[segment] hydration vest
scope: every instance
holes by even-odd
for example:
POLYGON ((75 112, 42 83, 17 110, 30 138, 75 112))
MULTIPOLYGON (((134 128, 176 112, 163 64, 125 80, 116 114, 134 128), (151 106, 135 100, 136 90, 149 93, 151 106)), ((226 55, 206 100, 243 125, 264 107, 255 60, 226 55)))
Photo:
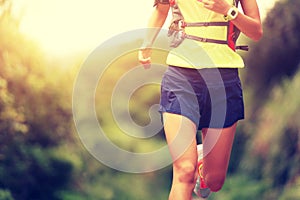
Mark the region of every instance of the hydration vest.
MULTIPOLYGON (((172 14, 172 18, 167 35, 168 34, 170 41, 170 46, 175 48, 171 48, 168 54, 166 62, 169 65, 174 66, 178 66, 186 68, 195 68, 199 69, 204 68, 241 68, 245 67, 242 57, 234 50, 238 49, 247 50, 248 46, 236 46, 236 41, 238 38, 240 31, 235 27, 233 23, 225 19, 223 15, 214 12, 205 8, 203 4, 197 0, 154 0, 154 6, 158 4, 168 4, 171 6, 172 14)), ((239 0, 224 0, 237 6, 239 0)))
MULTIPOLYGON (((171 39, 170 47, 176 47, 180 45, 184 39, 189 39, 201 42, 204 42, 220 44, 227 44, 231 49, 235 51, 237 49, 244 50, 248 50, 248 46, 236 46, 236 42, 239 36, 240 32, 234 25, 232 22, 224 19, 223 21, 208 21, 190 22, 185 20, 183 15, 177 3, 177 0, 157 0, 154 2, 164 4, 169 3, 171 7, 172 13, 172 19, 171 23, 169 27, 168 35, 171 39), (215 30, 213 35, 212 33, 206 37, 197 36, 186 33, 185 29, 191 27, 205 27, 208 29, 212 27, 223 27, 223 29, 219 29, 218 32, 222 31, 226 31, 226 38, 222 39, 214 38, 215 30)), ((233 0, 233 5, 237 7, 240 0, 233 0)))

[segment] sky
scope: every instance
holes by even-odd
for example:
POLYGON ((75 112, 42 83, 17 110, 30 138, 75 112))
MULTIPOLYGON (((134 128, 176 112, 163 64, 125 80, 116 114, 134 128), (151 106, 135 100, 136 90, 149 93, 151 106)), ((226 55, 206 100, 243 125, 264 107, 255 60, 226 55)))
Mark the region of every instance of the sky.
MULTIPOLYGON (((147 22, 151 13, 152 9, 153 0, 130 0, 126 1, 118 0, 33 0, 12 0, 17 13, 22 11, 21 31, 29 37, 38 42, 47 52, 54 54, 63 54, 70 53, 86 49, 91 49, 96 47, 103 42, 120 33, 146 27, 147 22)), ((265 17, 265 13, 271 8, 276 0, 257 0, 260 8, 262 17, 265 17)))
POLYGON ((145 27, 151 11, 152 5, 152 1, 140 0, 130 0, 130 6, 127 1, 115 0, 116 1, 98 0, 13 0, 16 9, 23 12, 21 24, 21 31, 25 34, 39 43, 45 48, 52 53, 58 54, 75 51, 82 49, 90 48, 113 36, 122 32, 145 27))

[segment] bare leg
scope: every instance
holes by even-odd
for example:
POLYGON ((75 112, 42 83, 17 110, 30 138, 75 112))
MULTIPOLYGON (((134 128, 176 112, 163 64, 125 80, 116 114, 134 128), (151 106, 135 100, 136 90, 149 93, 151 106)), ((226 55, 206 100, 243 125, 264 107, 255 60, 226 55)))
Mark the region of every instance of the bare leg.
POLYGON ((173 176, 172 185, 169 197, 169 200, 189 200, 192 198, 192 194, 195 183, 196 173, 197 160, 196 139, 196 125, 192 121, 187 118, 180 115, 173 114, 169 113, 163 113, 164 123, 164 127, 167 141, 173 161, 173 176))
POLYGON ((202 174, 203 172, 204 179, 207 185, 211 190, 211 191, 215 192, 219 191, 222 187, 224 183, 229 163, 230 156, 236 128, 237 123, 236 123, 230 127, 222 129, 216 129, 208 128, 202 130, 203 144, 204 154, 203 165, 203 169, 202 174))

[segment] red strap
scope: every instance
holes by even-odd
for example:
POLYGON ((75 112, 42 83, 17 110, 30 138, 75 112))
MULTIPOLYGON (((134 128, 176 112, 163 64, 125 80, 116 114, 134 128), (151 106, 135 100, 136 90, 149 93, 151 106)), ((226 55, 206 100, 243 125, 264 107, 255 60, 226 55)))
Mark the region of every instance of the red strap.
POLYGON ((169 0, 170 6, 176 5, 174 4, 176 3, 175 0, 169 0))
POLYGON ((229 26, 228 29, 229 29, 227 41, 228 41, 228 45, 231 49, 235 51, 235 43, 233 39, 234 37, 235 32, 234 31, 234 24, 231 22, 229 22, 229 26))

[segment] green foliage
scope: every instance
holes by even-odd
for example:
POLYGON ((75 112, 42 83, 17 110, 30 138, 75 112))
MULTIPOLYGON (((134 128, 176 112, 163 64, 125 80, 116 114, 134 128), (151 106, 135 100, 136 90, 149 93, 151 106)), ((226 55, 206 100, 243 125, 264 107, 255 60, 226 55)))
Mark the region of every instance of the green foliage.
POLYGON ((232 176, 227 178, 226 182, 223 187, 221 191, 217 193, 213 193, 213 195, 209 198, 212 200, 216 199, 229 200, 254 200, 261 199, 264 194, 264 192, 268 189, 268 185, 266 183, 252 180, 249 178, 243 175, 235 175, 237 176, 232 176))
POLYGON ((72 170, 72 164, 66 160, 58 157, 54 153, 55 150, 45 149, 38 146, 34 147, 22 146, 15 146, 14 148, 10 147, 9 152, 3 152, 7 155, 11 155, 2 159, 0 170, 0 185, 9 188, 16 199, 55 199, 55 191, 65 186, 69 182, 72 170))
POLYGON ((6 190, 0 189, 0 199, 3 200, 14 200, 14 199, 11 194, 10 191, 6 190))
MULTIPOLYGON (((37 45, 27 39, 19 32, 18 23, 10 17, 9 10, 1 16, 0 25, 0 186, 0 199, 33 200, 72 200, 99 199, 107 200, 120 199, 128 200, 151 199, 167 199, 172 174, 170 166, 156 172, 145 174, 128 174, 116 171, 101 164, 88 153, 76 138, 72 122, 71 103, 72 86, 75 74, 78 70, 78 63, 64 70, 60 61, 47 60, 37 45)), ((299 142, 300 96, 296 92, 300 90, 299 53, 299 16, 297 0, 280 1, 270 13, 265 23, 265 38, 252 48, 247 58, 246 88, 245 95, 247 115, 252 116, 239 125, 229 169, 229 175, 222 191, 214 195, 209 199, 235 200, 267 199, 295 200, 300 198, 299 177, 300 156, 299 142), (262 91, 267 94, 262 96, 257 95, 262 91), (267 87, 269 92, 265 92, 267 87)), ((166 144, 162 135, 146 140, 129 137, 116 125, 111 109, 111 98, 116 82, 130 70, 137 66, 137 52, 132 51, 112 61, 100 80, 96 93, 96 111, 100 123, 112 142, 124 149, 134 152, 150 152, 166 144)), ((126 113, 128 108, 133 121, 142 126, 149 124, 151 117, 149 111, 152 105, 157 104, 159 99, 159 85, 148 84, 136 89, 127 102, 125 91, 117 94, 119 104, 121 113, 126 113)), ((108 46, 107 57, 115 50, 137 45, 141 41, 134 41, 116 46, 108 46)), ((164 63, 166 52, 153 51, 153 62, 164 63)), ((128 81, 132 83, 138 79, 147 79, 147 74, 128 81)), ((153 76, 160 80, 163 69, 153 76)), ((137 133, 143 136, 148 133, 137 133)), ((114 159, 122 159, 115 156, 114 159)))
POLYGON ((284 190, 282 195, 280 196, 279 200, 296 200, 300 199, 300 178, 298 177, 294 180, 293 184, 290 184, 286 186, 284 190))
POLYGON ((296 122, 300 115, 300 96, 294 92, 300 90, 300 73, 298 72, 292 80, 285 80, 283 84, 274 88, 271 93, 272 93, 271 98, 260 111, 257 117, 257 123, 254 131, 255 135, 249 140, 250 148, 249 147, 251 157, 247 157, 244 161, 243 166, 247 169, 251 169, 252 174, 261 174, 255 177, 269 179, 273 186, 282 186, 300 172, 297 166, 300 164, 300 152, 298 145, 300 140, 299 135, 300 125, 296 122), (260 165, 257 165, 257 161, 261 161, 260 165))
POLYGON ((286 76, 292 77, 298 69, 298 64, 300 61, 300 37, 299 39, 300 31, 300 14, 298 9, 300 5, 300 1, 296 0, 286 0, 282 1, 278 1, 273 9, 268 14, 264 22, 264 37, 256 44, 252 47, 246 60, 247 66, 247 80, 251 87, 255 88, 255 92, 262 96, 266 95, 269 88, 274 84, 278 84, 286 76))
POLYGON ((8 14, 1 16, 0 27, 1 36, 0 41, 0 153, 0 187, 9 189, 12 195, 16 199, 57 199, 54 193, 69 185, 72 175, 73 163, 65 158, 54 153, 59 145, 69 140, 72 141, 72 122, 70 106, 68 102, 68 98, 71 94, 70 85, 62 88, 60 86, 65 84, 67 77, 60 81, 61 75, 57 68, 50 66, 43 55, 35 44, 21 35, 18 29, 18 23, 8 14))
MULTIPOLYGON (((234 165, 235 173, 230 174, 237 182, 233 181, 231 186, 242 191, 228 191, 229 195, 239 194, 241 199, 299 199, 296 189, 299 185, 297 182, 300 173, 299 169, 300 161, 299 137, 300 97, 297 92, 300 88, 300 74, 299 70, 300 56, 300 44, 299 37, 300 14, 295 6, 300 3, 299 1, 288 0, 284 1, 279 1, 270 13, 264 23, 264 36, 262 40, 256 44, 254 44, 246 58, 246 73, 243 73, 245 80, 245 94, 247 120, 240 124, 234 146, 233 151, 238 150, 238 153, 242 153, 242 157, 236 157, 235 152, 233 152, 232 160, 230 164, 234 165), (244 189, 243 185, 251 190, 257 185, 257 191, 247 193, 248 189, 244 189), (241 182, 239 174, 248 177, 243 179, 244 184, 241 182), (279 19, 278 15, 286 17, 279 19)), ((221 192, 219 197, 227 196, 221 192)), ((223 189, 227 190, 227 182, 223 189)), ((230 195, 229 199, 236 198, 230 195)), ((227 181, 232 181, 230 177, 227 181)), ((230 166, 229 169, 234 168, 230 166)))
MULTIPOLYGON (((64 70, 59 68, 60 62, 48 62, 45 58, 43 52, 39 51, 37 46, 19 33, 17 24, 11 18, 4 18, 0 23, 1 32, 6 35, 6 39, 0 38, 0 62, 1 66, 0 71, 0 104, 1 108, 0 113, 1 120, 0 125, 1 130, 0 141, 0 187, 8 188, 16 200, 29 200, 82 199, 149 199, 154 198, 161 199, 163 189, 154 183, 159 179, 152 175, 138 176, 117 172, 106 167, 92 159, 78 143, 74 136, 71 111, 71 96, 73 80, 74 71, 68 73, 64 70), (158 192, 154 194, 151 188, 155 188, 158 192), (27 47, 25 51, 19 47, 27 47)), ((120 131, 111 119, 111 115, 106 106, 110 101, 111 87, 99 87, 105 90, 99 109, 99 117, 105 125, 106 130, 110 133, 110 137, 125 149, 129 149, 138 152, 145 152, 155 149, 163 144, 155 139, 149 142, 132 140, 120 131)), ((148 100, 144 99, 141 104, 147 111, 148 103, 157 102, 157 88, 148 90, 148 100)), ((122 70, 113 68, 106 86, 115 83, 128 68, 122 70)), ((116 66, 121 64, 129 67, 135 65, 132 61, 136 56, 136 51, 128 57, 123 58, 121 63, 116 61, 116 66)), ((133 108, 132 112, 135 116, 140 113, 133 108)), ((133 96, 132 101, 138 102, 133 96)), ((139 91, 135 95, 140 96, 139 91)))
MULTIPOLYGON (((147 140, 135 138, 127 135, 127 133, 123 131, 117 123, 112 108, 118 111, 119 120, 127 123, 132 131, 131 134, 141 135, 141 137, 145 136, 149 133, 139 131, 134 129, 134 126, 144 126, 151 123, 151 106, 159 104, 159 85, 150 83, 145 85, 135 84, 137 82, 141 80, 148 80, 149 73, 145 69, 145 73, 141 73, 136 76, 124 79, 129 74, 138 67, 142 68, 137 61, 137 51, 129 52, 109 62, 105 60, 110 57, 110 50, 107 54, 97 60, 97 64, 103 67, 104 63, 109 63, 104 72, 100 78, 96 93, 96 108, 99 121, 104 132, 113 142, 124 149, 134 152, 147 152, 155 150, 166 144, 160 139, 163 137, 161 133, 157 137, 147 138, 147 140), (132 85, 139 87, 132 92, 132 85), (128 120, 128 112, 133 122, 128 120), (117 87, 119 89, 118 93, 114 92, 117 87), (124 81, 122 85, 117 81, 124 81), (113 101, 118 103, 112 105, 113 101)), ((110 46, 110 49, 120 49, 124 48, 133 50, 139 41, 132 41, 121 45, 110 46)), ((158 50, 153 52, 153 63, 164 63, 166 55, 158 50)), ((151 73, 152 79, 156 79, 157 83, 160 83, 162 75, 165 69, 163 66, 154 73, 151 73)), ((161 124, 159 113, 156 111, 156 120, 161 124)))

